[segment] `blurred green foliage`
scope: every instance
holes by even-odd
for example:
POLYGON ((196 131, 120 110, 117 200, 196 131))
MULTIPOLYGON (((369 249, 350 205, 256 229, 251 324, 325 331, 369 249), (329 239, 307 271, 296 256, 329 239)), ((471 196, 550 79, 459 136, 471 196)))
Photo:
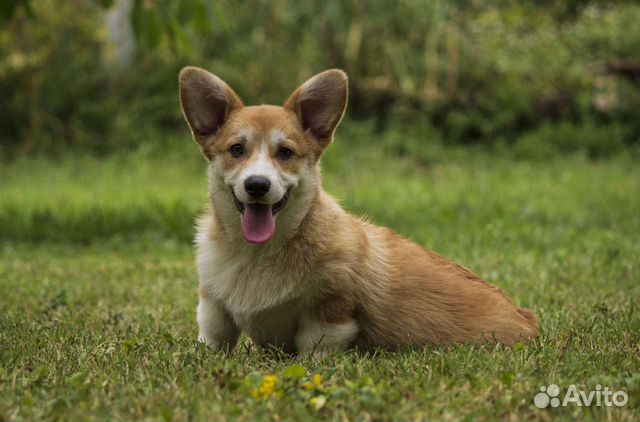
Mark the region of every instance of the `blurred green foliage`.
POLYGON ((640 7, 636 2, 576 1, 515 2, 463 1, 342 1, 248 0, 242 2, 194 0, 72 0, 61 2, 50 0, 0 1, 0 142, 4 156, 26 153, 54 154, 77 148, 103 153, 169 138, 177 131, 186 132, 178 107, 176 74, 187 63, 204 67, 224 78, 249 103, 281 103, 300 81, 328 67, 343 67, 351 76, 350 118, 372 120, 378 132, 391 126, 411 133, 411 138, 398 140, 397 151, 407 153, 421 149, 421 143, 515 145, 520 154, 538 157, 580 149, 595 158, 640 143, 640 7), (106 16, 118 9, 124 10, 134 45, 131 60, 118 63, 116 51, 122 48, 108 28, 106 16))

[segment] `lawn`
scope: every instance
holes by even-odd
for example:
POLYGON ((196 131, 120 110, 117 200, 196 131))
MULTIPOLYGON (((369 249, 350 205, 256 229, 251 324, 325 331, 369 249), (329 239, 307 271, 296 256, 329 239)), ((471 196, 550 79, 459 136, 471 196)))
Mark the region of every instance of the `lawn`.
POLYGON ((72 155, 62 159, 23 159, 0 166, 0 420, 420 420, 424 419, 509 420, 636 420, 640 418, 640 171, 636 158, 622 155, 595 162, 576 155, 544 161, 515 160, 511 154, 459 149, 404 151, 394 143, 353 141, 343 134, 329 152, 323 167, 326 189, 339 198, 347 209, 388 226, 471 269, 509 294, 519 305, 532 308, 540 318, 542 335, 536 341, 515 347, 456 345, 393 353, 381 351, 366 356, 352 351, 318 360, 293 358, 272 350, 258 350, 246 338, 232 354, 218 354, 196 342, 197 283, 191 239, 193 221, 206 201, 204 160, 184 138, 168 149, 152 148, 100 158, 72 155), (625 407, 569 406, 539 409, 532 403, 541 386, 558 384, 562 395, 571 384, 588 392, 600 386, 625 391, 630 399, 625 407))

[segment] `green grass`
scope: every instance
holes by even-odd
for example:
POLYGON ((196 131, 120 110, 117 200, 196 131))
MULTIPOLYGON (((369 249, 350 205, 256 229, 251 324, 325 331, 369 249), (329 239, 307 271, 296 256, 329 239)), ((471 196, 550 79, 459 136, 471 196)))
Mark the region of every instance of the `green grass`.
POLYGON ((219 419, 262 420, 419 420, 423 419, 630 420, 640 419, 640 267, 640 168, 632 157, 620 156, 596 163, 580 157, 565 157, 543 162, 513 161, 508 154, 430 149, 411 151, 413 158, 396 156, 397 143, 353 141, 343 134, 329 152, 324 167, 326 189, 341 199, 347 209, 390 227, 468 267, 509 293, 519 305, 533 308, 541 319, 542 337, 515 350, 497 346, 434 347, 402 353, 379 352, 370 356, 349 352, 320 360, 296 360, 272 350, 257 350, 247 339, 231 354, 218 354, 196 343, 195 311, 197 284, 191 244, 193 220, 205 201, 204 164, 195 147, 185 142, 167 152, 145 151, 103 159, 72 157, 56 162, 42 159, 18 161, 0 168, 0 420, 215 420, 219 419), (532 401, 540 386, 553 383, 592 391, 597 384, 626 391, 630 402, 623 408, 575 407, 537 409, 532 401), (271 373, 279 376, 274 394, 261 401, 253 396, 271 373), (320 384, 311 386, 315 374, 321 374, 320 384))

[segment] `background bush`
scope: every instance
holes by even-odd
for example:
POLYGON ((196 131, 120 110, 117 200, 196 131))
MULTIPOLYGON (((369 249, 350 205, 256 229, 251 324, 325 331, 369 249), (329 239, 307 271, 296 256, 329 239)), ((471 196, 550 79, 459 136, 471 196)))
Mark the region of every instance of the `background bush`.
POLYGON ((59 154, 72 148, 101 153, 157 142, 173 132, 185 132, 177 100, 177 71, 186 64, 200 65, 222 76, 248 103, 281 103, 300 81, 330 66, 344 68, 351 76, 350 118, 370 121, 379 132, 392 124, 412 133, 395 143, 398 153, 420 152, 426 139, 451 144, 517 145, 518 154, 540 157, 561 152, 584 151, 594 158, 640 143, 640 106, 640 6, 634 2, 581 1, 511 2, 467 1, 321 2, 286 0, 267 1, 143 0, 95 1, 3 0, 0 31, 0 141, 5 157, 26 153, 59 154), (116 10, 124 11, 124 29, 132 29, 134 49, 129 59, 118 56, 123 47, 113 40, 105 19, 116 10))

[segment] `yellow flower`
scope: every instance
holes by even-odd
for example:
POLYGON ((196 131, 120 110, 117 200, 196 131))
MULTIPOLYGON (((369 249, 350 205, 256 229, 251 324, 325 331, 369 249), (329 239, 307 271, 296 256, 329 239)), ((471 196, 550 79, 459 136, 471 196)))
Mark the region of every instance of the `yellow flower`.
POLYGON ((264 376, 261 386, 258 388, 253 390, 251 394, 257 400, 264 400, 268 398, 273 395, 277 392, 278 380, 278 376, 274 374, 264 376))
POLYGON ((312 379, 312 382, 308 383, 307 382, 304 386, 306 390, 313 390, 321 388, 322 384, 322 376, 319 374, 315 374, 312 379))

